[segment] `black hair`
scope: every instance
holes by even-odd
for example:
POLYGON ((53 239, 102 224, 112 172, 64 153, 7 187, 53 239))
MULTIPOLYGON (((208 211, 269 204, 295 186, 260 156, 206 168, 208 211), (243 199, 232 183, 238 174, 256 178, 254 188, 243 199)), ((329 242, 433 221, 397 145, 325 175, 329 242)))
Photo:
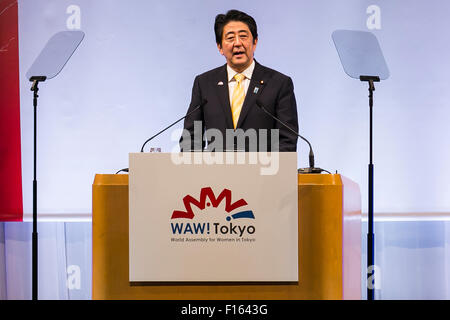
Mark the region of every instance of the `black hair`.
POLYGON ((239 21, 245 23, 248 27, 253 37, 253 41, 258 40, 257 27, 256 23, 254 18, 243 12, 236 10, 230 10, 225 14, 220 14, 216 16, 215 21, 214 27, 216 42, 220 46, 222 42, 223 30, 225 25, 231 21, 239 21))

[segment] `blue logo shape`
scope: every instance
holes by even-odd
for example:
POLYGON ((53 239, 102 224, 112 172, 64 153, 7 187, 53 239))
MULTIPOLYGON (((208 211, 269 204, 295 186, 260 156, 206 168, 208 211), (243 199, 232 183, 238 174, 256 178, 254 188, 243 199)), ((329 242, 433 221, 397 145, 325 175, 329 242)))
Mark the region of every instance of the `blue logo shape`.
POLYGON ((234 219, 246 218, 255 219, 255 217, 252 211, 250 210, 246 211, 242 211, 234 214, 230 217, 231 216, 226 217, 226 220, 229 221, 233 218, 234 219))

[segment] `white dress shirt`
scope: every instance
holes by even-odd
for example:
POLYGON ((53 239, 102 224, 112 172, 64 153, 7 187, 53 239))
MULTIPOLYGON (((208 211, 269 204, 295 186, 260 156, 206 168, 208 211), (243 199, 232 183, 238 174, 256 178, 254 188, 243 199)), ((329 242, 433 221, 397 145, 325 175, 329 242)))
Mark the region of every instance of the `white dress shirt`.
MULTIPOLYGON (((234 78, 234 76, 239 73, 235 71, 228 65, 227 64, 228 82, 229 94, 230 104, 231 106, 233 93, 236 86, 237 82, 234 78)), ((250 83, 251 78, 255 67, 255 62, 253 59, 253 61, 249 67, 242 72, 241 72, 245 77, 244 81, 243 79, 242 81, 243 86, 244 84, 244 91, 246 96, 250 83)))

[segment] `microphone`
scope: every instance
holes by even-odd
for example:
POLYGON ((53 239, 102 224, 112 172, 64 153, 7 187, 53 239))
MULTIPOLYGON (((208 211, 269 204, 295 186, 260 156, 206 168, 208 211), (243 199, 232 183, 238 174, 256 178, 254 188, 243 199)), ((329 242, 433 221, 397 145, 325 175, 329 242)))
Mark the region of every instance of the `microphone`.
POLYGON ((276 117, 267 110, 263 105, 259 99, 256 102, 257 106, 261 109, 267 114, 294 134, 304 140, 308 144, 310 149, 309 156, 309 168, 302 168, 298 169, 298 173, 306 174, 307 173, 320 173, 323 171, 330 173, 329 172, 323 169, 314 167, 314 154, 310 142, 305 138, 299 134, 293 129, 285 123, 276 117))
POLYGON ((191 111, 184 116, 179 119, 167 127, 156 134, 145 141, 142 147, 140 152, 144 152, 144 148, 147 143, 159 135, 173 126, 193 113, 199 109, 207 103, 207 100, 205 99, 191 111))
MULTIPOLYGON (((187 117, 192 114, 203 106, 207 103, 207 100, 205 99, 192 110, 184 116, 179 119, 153 136, 146 140, 142 146, 140 152, 144 152, 144 148, 147 143, 161 134, 179 122, 187 117)), ((121 172, 129 172, 129 168, 125 168, 116 172, 116 174, 120 173, 121 172)))

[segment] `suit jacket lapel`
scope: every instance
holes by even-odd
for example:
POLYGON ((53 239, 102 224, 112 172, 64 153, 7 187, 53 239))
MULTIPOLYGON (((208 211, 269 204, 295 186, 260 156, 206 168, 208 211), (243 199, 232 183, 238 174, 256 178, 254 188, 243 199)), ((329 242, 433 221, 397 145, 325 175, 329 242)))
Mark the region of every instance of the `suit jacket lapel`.
POLYGON ((228 128, 233 128, 233 123, 229 95, 228 80, 226 64, 224 67, 220 69, 219 73, 218 73, 214 83, 213 84, 216 88, 216 92, 221 103, 221 106, 224 112, 226 123, 228 128))
POLYGON ((250 109, 254 106, 259 95, 263 88, 266 83, 266 79, 263 79, 264 75, 263 69, 260 64, 255 61, 255 66, 250 83, 243 105, 237 124, 237 128, 241 127, 245 119, 248 114, 250 109))

